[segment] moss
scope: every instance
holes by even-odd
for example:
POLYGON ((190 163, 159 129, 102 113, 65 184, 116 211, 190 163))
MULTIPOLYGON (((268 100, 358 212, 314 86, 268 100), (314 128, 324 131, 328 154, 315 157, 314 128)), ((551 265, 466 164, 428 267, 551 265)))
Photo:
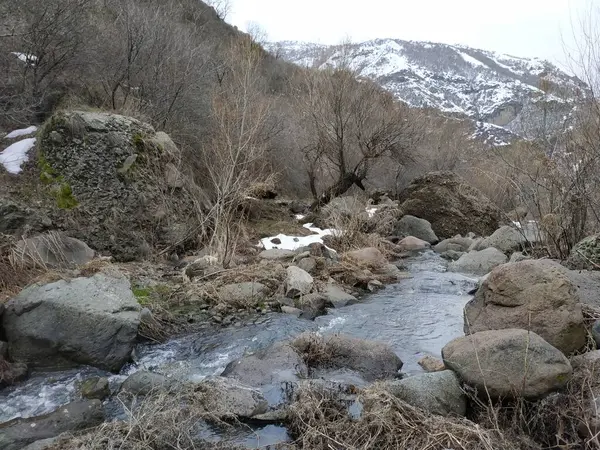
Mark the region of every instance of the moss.
POLYGON ((135 133, 132 138, 132 143, 138 152, 144 152, 146 149, 146 142, 144 136, 140 133, 135 133))
POLYGON ((143 288, 139 287, 133 287, 132 291, 137 300, 140 305, 145 306, 149 304, 150 302, 150 297, 152 293, 152 289, 147 287, 143 288))
POLYGON ((72 209, 80 205, 73 195, 71 187, 67 182, 61 182, 59 186, 54 190, 54 194, 57 202, 57 206, 61 209, 72 209))
POLYGON ((43 153, 39 152, 38 161, 38 167, 40 171, 40 180, 43 184, 48 185, 53 183, 60 178, 56 172, 54 168, 51 167, 43 153))

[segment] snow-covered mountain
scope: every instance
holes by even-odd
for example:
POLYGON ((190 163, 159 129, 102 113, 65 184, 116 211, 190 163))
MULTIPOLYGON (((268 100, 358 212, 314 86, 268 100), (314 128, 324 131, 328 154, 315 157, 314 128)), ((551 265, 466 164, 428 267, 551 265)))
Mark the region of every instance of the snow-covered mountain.
POLYGON ((490 143, 501 144, 513 135, 532 136, 542 129, 557 128, 568 118, 577 98, 586 94, 585 84, 547 61, 535 58, 521 58, 462 46, 391 39, 379 39, 362 43, 339 46, 332 46, 290 41, 271 43, 266 47, 275 55, 302 66, 321 68, 338 65, 342 61, 350 61, 351 67, 360 71, 361 75, 372 78, 402 101, 416 107, 434 108, 444 113, 467 117, 476 121, 476 131, 490 143))

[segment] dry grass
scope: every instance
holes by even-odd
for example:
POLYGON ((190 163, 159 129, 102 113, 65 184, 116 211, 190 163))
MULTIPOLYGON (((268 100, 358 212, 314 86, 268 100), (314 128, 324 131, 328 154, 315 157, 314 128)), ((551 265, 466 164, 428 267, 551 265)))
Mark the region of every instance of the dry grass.
POLYGON ((296 401, 289 407, 290 430, 296 439, 298 448, 315 450, 344 449, 362 450, 373 449, 400 449, 439 450, 451 448, 457 450, 513 450, 529 448, 517 440, 508 440, 502 433, 495 429, 486 429, 466 419, 442 417, 428 414, 399 400, 377 385, 360 393, 358 398, 363 407, 362 415, 357 419, 350 416, 347 411, 348 404, 331 392, 300 389, 297 393, 296 401))
POLYGON ((0 235, 0 303, 4 302, 18 294, 22 289, 44 273, 44 270, 38 267, 17 267, 11 257, 14 243, 13 239, 6 236, 0 235))
POLYGON ((163 450, 234 449, 239 447, 226 442, 218 443, 203 442, 198 437, 201 426, 207 423, 216 423, 226 428, 227 424, 220 421, 204 407, 203 393, 191 387, 179 386, 170 390, 154 392, 142 399, 130 397, 122 392, 118 397, 127 415, 127 420, 107 422, 93 429, 61 439, 48 450, 163 450))

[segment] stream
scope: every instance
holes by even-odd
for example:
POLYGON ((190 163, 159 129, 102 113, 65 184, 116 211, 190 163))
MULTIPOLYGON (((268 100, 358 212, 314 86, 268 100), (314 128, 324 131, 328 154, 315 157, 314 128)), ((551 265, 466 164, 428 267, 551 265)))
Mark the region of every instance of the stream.
MULTIPOLYGON (((463 334, 463 307, 470 298, 468 292, 477 285, 478 277, 446 272, 447 262, 430 250, 402 261, 412 277, 370 295, 361 302, 350 306, 330 310, 328 315, 309 321, 278 313, 267 314, 246 325, 196 333, 158 345, 143 344, 136 348, 134 362, 126 367, 117 375, 91 368, 49 373, 35 373, 25 382, 0 391, 0 423, 18 417, 29 417, 47 413, 66 403, 76 399, 76 382, 93 375, 108 376, 112 391, 128 376, 138 370, 160 368, 162 373, 176 374, 192 380, 200 380, 208 376, 220 374, 229 362, 247 353, 293 337, 305 331, 317 331, 323 334, 342 333, 361 338, 381 341, 390 345, 404 363, 402 373, 413 374, 423 372, 417 362, 424 356, 431 355, 439 358, 442 347, 451 340, 463 334)), ((287 440, 285 428, 269 425, 240 433, 236 438, 237 443, 250 448, 263 447, 287 440)))

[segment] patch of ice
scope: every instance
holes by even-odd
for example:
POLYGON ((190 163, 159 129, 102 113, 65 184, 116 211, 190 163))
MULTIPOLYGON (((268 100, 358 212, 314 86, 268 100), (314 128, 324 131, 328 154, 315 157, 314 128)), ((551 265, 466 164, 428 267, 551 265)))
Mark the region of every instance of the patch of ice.
POLYGON ((307 215, 300 214, 296 214, 295 217, 298 220, 303 220, 306 216, 307 215))
POLYGON ((294 250, 307 246, 313 243, 323 243, 322 237, 339 233, 337 230, 329 229, 322 230, 321 228, 314 227, 312 223, 302 225, 315 234, 304 236, 290 236, 283 234, 278 234, 278 235, 261 239, 260 244, 266 250, 277 248, 277 249, 294 250), (275 244, 271 241, 278 238, 281 242, 280 244, 275 244))
POLYGON ((16 142, 8 147, 2 152, 0 154, 0 164, 2 164, 9 173, 16 174, 20 173, 22 164, 28 160, 28 153, 35 144, 37 138, 28 138, 20 141, 16 142))
POLYGON ((38 130, 36 126, 31 126, 26 128, 22 129, 15 130, 9 133, 5 136, 5 139, 13 139, 21 136, 25 136, 33 133, 38 130))

